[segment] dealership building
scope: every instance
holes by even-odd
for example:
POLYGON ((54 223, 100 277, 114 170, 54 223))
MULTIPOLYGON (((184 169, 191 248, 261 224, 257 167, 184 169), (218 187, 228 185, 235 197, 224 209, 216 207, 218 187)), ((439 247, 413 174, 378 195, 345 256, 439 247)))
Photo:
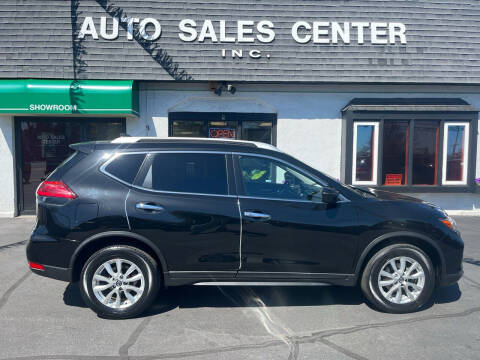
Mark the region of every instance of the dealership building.
POLYGON ((297 1, 277 0, 143 1, 71 0, 5 0, 0 3, 0 195, 0 217, 35 213, 35 189, 45 176, 72 153, 69 144, 84 141, 112 139, 125 134, 132 136, 231 138, 270 143, 345 183, 411 194, 435 203, 454 213, 480 214, 480 186, 474 182, 480 175, 480 155, 477 144, 480 102, 480 2, 475 0, 369 0, 363 1, 311 0, 297 1))

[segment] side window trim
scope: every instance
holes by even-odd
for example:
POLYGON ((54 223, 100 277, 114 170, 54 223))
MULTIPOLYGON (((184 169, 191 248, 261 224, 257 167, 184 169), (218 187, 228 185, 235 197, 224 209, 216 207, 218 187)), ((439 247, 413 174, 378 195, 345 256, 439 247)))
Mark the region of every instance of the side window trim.
POLYGON ((152 157, 150 152, 145 152, 146 156, 138 173, 132 186, 137 188, 141 188, 140 183, 139 185, 140 179, 145 179, 146 174, 149 170, 152 161, 152 157))
MULTIPOLYGON (((239 167, 238 156, 252 156, 271 159, 294 169, 303 175, 319 183, 325 187, 330 186, 325 181, 310 173, 284 160, 272 156, 261 154, 237 152, 213 151, 189 150, 159 150, 155 151, 118 152, 114 154, 100 167, 100 171, 106 175, 128 186, 144 191, 157 193, 210 196, 236 198, 250 198, 282 201, 311 202, 307 200, 284 199, 272 198, 263 198, 246 196, 243 187, 243 183, 239 174, 239 167), (139 185, 138 180, 144 175, 152 161, 152 155, 158 153, 204 153, 225 154, 227 177, 227 187, 229 194, 213 194, 203 193, 181 192, 158 190, 143 187, 139 185), (147 154, 134 180, 133 185, 116 177, 105 171, 106 166, 117 157, 125 154, 147 154)), ((339 202, 349 202, 350 200, 341 193, 339 202)))
POLYGON ((149 153, 145 153, 145 155, 144 159, 137 172, 132 183, 132 186, 135 186, 139 179, 141 174, 143 174, 143 170, 145 167, 145 165, 148 161, 148 163, 151 161, 149 153))

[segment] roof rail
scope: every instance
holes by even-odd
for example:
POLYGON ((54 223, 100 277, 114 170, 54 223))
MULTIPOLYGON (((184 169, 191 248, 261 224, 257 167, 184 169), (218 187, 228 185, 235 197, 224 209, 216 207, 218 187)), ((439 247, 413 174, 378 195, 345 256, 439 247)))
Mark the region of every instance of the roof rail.
POLYGON ((281 151, 276 147, 266 143, 252 141, 240 140, 229 139, 223 138, 216 138, 214 139, 210 138, 188 137, 170 137, 166 138, 154 137, 134 137, 128 136, 126 137, 119 137, 111 141, 111 143, 120 144, 127 144, 147 142, 173 142, 177 141, 186 142, 190 141, 199 142, 220 142, 226 144, 230 142, 233 144, 254 146, 258 148, 266 149, 276 151, 281 151))

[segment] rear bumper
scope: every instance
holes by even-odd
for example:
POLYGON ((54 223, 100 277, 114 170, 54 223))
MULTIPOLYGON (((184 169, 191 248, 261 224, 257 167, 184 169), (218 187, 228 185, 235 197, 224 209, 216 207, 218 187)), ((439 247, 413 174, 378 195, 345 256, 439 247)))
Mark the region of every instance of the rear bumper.
POLYGON ((32 269, 31 267, 32 272, 39 275, 63 281, 71 282, 72 278, 72 269, 68 268, 63 268, 45 265, 43 265, 45 269, 46 270, 42 270, 32 269))
POLYGON ((26 253, 27 261, 42 265, 45 270, 40 270, 31 268, 32 272, 39 275, 59 280, 71 282, 72 278, 72 270, 69 266, 71 257, 76 244, 72 241, 55 239, 55 238, 45 235, 40 235, 32 234, 26 248, 26 253))

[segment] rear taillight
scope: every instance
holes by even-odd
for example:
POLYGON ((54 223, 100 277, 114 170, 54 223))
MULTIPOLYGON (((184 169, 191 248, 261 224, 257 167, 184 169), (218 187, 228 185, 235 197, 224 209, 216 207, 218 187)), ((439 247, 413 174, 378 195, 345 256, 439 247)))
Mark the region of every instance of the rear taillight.
POLYGON ((37 190, 37 195, 40 196, 50 197, 65 198, 74 199, 78 197, 66 184, 61 181, 45 181, 40 184, 37 190))
POLYGON ((43 265, 37 263, 31 262, 29 262, 29 265, 31 269, 39 270, 44 271, 45 269, 43 265))

